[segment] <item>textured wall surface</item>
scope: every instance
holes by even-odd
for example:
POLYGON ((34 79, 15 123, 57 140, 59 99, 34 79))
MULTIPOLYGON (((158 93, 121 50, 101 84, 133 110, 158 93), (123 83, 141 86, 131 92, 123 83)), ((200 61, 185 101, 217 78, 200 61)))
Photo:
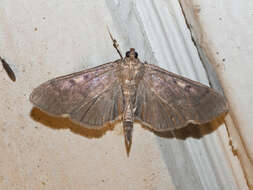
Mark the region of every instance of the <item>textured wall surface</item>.
POLYGON ((29 100, 29 95, 33 89, 41 83, 52 78, 93 67, 119 58, 107 33, 106 26, 109 26, 114 36, 118 41, 123 52, 133 47, 138 51, 140 59, 159 66, 171 71, 201 82, 208 85, 208 79, 215 81, 215 89, 221 89, 215 75, 208 76, 203 66, 182 12, 179 2, 175 0, 167 1, 163 0, 153 1, 123 1, 102 0, 96 1, 88 0, 64 1, 60 0, 44 1, 21 1, 3 1, 0 10, 0 55, 4 57, 16 74, 17 80, 14 84, 8 77, 3 69, 0 70, 0 189, 132 189, 143 189, 182 190, 186 189, 207 190, 220 190, 247 189, 243 171, 237 158, 232 152, 227 131, 222 118, 207 125, 198 127, 194 126, 175 132, 174 137, 171 133, 155 134, 137 124, 134 125, 133 140, 130 157, 127 157, 121 123, 117 123, 114 128, 107 128, 99 131, 86 129, 73 123, 67 119, 52 117, 33 107, 29 100))
MULTIPOLYGON (((225 118, 231 147, 235 156, 239 159, 240 164, 243 169, 244 176, 250 189, 253 189, 253 157, 252 136, 253 132, 252 123, 253 116, 252 105, 253 101, 252 90, 253 83, 252 76, 253 69, 252 62, 253 54, 252 56, 253 47, 252 43, 253 39, 253 16, 252 12, 253 6, 253 2, 247 0, 231 2, 232 1, 212 1, 211 3, 207 3, 197 0, 190 1, 181 1, 188 23, 191 28, 192 34, 195 41, 202 53, 203 57, 207 57, 214 67, 222 84, 230 105, 230 114, 225 118)), ((233 165, 235 174, 238 172, 237 167, 233 165)), ((237 179, 237 183, 242 180, 237 179)), ((241 186, 241 190, 246 187, 241 186)), ((212 84, 216 85, 213 81, 212 84)))
MULTIPOLYGON (((0 88, 0 95, 1 99, 0 108, 1 112, 0 121, 0 189, 130 189, 165 189, 169 187, 173 188, 166 166, 163 161, 154 134, 136 125, 133 136, 133 143, 130 158, 127 157, 124 142, 124 138, 120 124, 112 130, 107 129, 100 131, 87 130, 65 119, 53 118, 33 107, 29 100, 29 95, 33 89, 41 83, 54 77, 67 74, 108 62, 119 58, 113 47, 105 25, 112 25, 112 19, 105 1, 55 1, 6 1, 0 12, 0 34, 1 54, 11 66, 16 74, 17 80, 14 84, 8 77, 3 69, 1 69, 0 88)), ((123 41, 118 35, 119 41, 123 41)))

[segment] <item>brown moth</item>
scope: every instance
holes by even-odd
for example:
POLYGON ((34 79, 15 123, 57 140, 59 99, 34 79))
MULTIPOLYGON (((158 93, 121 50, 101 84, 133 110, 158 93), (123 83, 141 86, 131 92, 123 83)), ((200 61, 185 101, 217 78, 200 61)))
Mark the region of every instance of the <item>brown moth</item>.
POLYGON ((16 77, 13 71, 9 65, 5 60, 6 59, 3 59, 0 55, 0 59, 2 63, 2 65, 8 75, 11 80, 15 82, 16 81, 16 77))
POLYGON ((114 43, 114 46, 120 54, 121 59, 92 68, 68 75, 59 77, 48 81, 35 88, 30 96, 30 101, 38 108, 54 116, 67 116, 73 121, 88 128, 95 129, 101 129, 106 123, 117 120, 123 120, 123 125, 127 154, 129 152, 132 141, 132 133, 134 121, 140 121, 155 131, 168 131, 181 128, 187 126, 189 123, 200 124, 206 123, 223 113, 228 111, 228 106, 226 100, 222 95, 210 88, 202 84, 167 71, 159 67, 139 60, 137 52, 132 48, 127 52, 125 57, 123 58, 119 50, 116 41, 111 37, 114 43))

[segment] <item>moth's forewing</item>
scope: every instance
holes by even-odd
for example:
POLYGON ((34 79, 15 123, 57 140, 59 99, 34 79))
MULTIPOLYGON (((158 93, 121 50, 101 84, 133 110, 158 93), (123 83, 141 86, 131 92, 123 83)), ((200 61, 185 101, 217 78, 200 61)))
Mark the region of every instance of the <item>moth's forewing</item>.
POLYGON ((171 130, 184 127, 190 123, 201 124, 209 122, 219 115, 228 111, 228 105, 225 98, 223 96, 212 89, 202 84, 183 77, 172 73, 153 65, 145 64, 146 69, 142 80, 139 85, 136 98, 136 108, 135 116, 137 120, 141 120, 153 129, 159 131, 171 130))
POLYGON ((30 97, 30 101, 37 107, 51 115, 58 116, 68 115, 72 120, 87 127, 96 128, 102 127, 107 122, 116 119, 122 112, 123 101, 118 78, 118 67, 119 61, 114 61, 116 62, 106 64, 90 69, 53 79, 46 82, 34 89, 30 97))

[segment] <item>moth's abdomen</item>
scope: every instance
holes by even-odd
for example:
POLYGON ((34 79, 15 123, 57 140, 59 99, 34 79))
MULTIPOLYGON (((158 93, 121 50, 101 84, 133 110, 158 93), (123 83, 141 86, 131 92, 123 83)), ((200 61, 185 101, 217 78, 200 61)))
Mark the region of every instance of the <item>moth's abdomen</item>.
POLYGON ((128 102, 124 109, 123 120, 125 122, 133 122, 133 112, 132 103, 130 102, 128 102))
POLYGON ((125 143, 126 141, 127 146, 130 146, 132 138, 133 123, 134 122, 127 121, 123 121, 123 125, 125 138, 125 143))
POLYGON ((133 123, 134 118, 133 117, 133 105, 131 99, 132 96, 128 95, 125 96, 125 101, 123 117, 123 125, 125 140, 126 146, 129 148, 131 144, 132 135, 133 123))

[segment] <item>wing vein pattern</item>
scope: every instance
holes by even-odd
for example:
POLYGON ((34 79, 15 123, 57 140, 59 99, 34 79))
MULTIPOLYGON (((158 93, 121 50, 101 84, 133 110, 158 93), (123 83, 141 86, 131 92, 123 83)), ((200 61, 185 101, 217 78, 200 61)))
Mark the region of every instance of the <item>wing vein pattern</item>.
POLYGON ((120 62, 119 60, 109 63, 90 69, 57 78, 47 81, 34 90, 30 97, 30 99, 36 106, 50 114, 56 116, 68 115, 72 120, 87 127, 100 128, 104 126, 104 124, 117 118, 122 115, 123 105, 123 97, 119 78, 119 66, 120 62))
POLYGON ((190 123, 201 124, 210 121, 222 113, 228 110, 228 106, 223 96, 206 86, 199 83, 175 74, 162 69, 156 66, 145 63, 145 72, 143 78, 138 87, 135 104, 136 109, 135 114, 135 119, 142 121, 151 128, 157 131, 163 131, 172 130, 183 127, 190 123))

